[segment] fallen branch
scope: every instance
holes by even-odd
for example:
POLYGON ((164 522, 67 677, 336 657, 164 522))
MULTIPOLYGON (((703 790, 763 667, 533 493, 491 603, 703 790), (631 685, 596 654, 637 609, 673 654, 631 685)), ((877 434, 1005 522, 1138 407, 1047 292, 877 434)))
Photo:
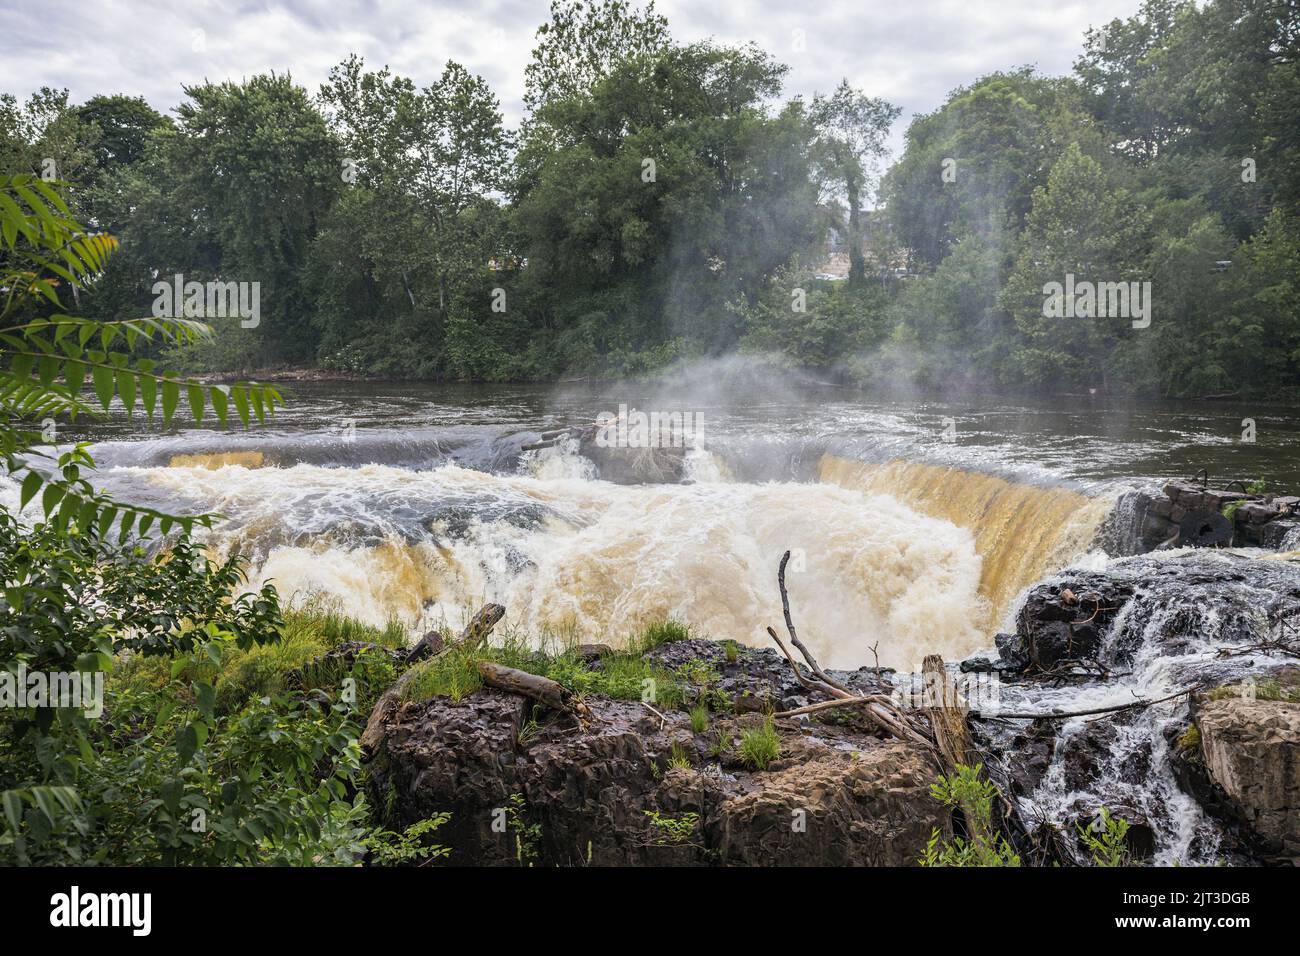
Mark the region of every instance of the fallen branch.
POLYGON ((1191 693, 1200 688, 1202 684, 1195 684, 1167 696, 1150 700, 1138 700, 1120 705, 1069 712, 993 714, 985 715, 973 710, 969 715, 973 719, 983 720, 1004 719, 1041 719, 1045 720, 1068 719, 1077 717, 1097 715, 1147 707, 1172 700, 1191 693))
POLYGON ((774 629, 770 626, 766 629, 786 658, 802 687, 831 696, 833 700, 776 713, 776 718, 791 717, 843 706, 862 707, 865 715, 882 730, 898 739, 909 740, 930 748, 935 744, 911 722, 887 696, 878 694, 860 695, 825 673, 812 653, 799 639, 793 622, 785 580, 785 570, 791 554, 786 550, 779 564, 778 581, 786 627, 792 642, 804 659, 813 677, 806 676, 788 648, 774 629))
MULTIPOLYGON (((419 671, 413 667, 407 670, 376 702, 369 716, 366 727, 359 740, 364 755, 373 753, 382 740, 386 724, 398 707, 406 687, 419 671)), ((442 645, 437 651, 429 655, 428 659, 433 659, 455 651, 470 650, 482 643, 505 614, 505 606, 490 603, 483 606, 473 617, 456 642, 442 645)), ((416 647, 422 647, 430 639, 427 635, 416 647)))
POLYGON ((648 703, 643 701, 643 706, 658 718, 660 722, 660 729, 662 730, 666 726, 667 720, 664 714, 663 714, 648 703))
POLYGON ((479 661, 476 666, 481 677, 488 686, 511 693, 526 697, 550 709, 578 716, 585 715, 589 710, 570 690, 557 682, 545 677, 514 668, 487 661, 479 661))

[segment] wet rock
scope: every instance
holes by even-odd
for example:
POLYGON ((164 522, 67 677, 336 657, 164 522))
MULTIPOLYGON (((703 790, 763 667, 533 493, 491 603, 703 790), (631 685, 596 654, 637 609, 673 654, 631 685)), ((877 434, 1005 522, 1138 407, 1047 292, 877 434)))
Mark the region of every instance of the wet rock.
POLYGON ((1014 794, 1018 796, 1026 796, 1036 789, 1049 769, 1056 745, 1056 728, 1049 722, 1035 722, 1023 731, 1014 734, 1009 743, 1008 752, 1014 754, 1015 759, 1008 762, 1008 771, 1014 794))
POLYGON ((1009 670, 1031 667, 1040 671, 1052 670, 1065 662, 1096 658, 1102 635, 1118 610, 1134 593, 1133 586, 1098 574, 1080 573, 1059 583, 1039 585, 1029 592, 1017 616, 1017 632, 1013 635, 998 635, 995 640, 1002 660, 1009 670))
POLYGON ((1242 522, 1254 525, 1260 525, 1272 520, 1281 514, 1281 509, 1275 504, 1260 502, 1248 502, 1236 509, 1234 516, 1238 522, 1242 522))
POLYGON ((995 661, 984 655, 977 655, 960 662, 959 668, 962 673, 992 673, 995 669, 995 661))
POLYGON ((1258 529, 1258 546, 1269 549, 1278 550, 1287 546, 1288 539, 1292 541, 1300 540, 1300 519, 1288 517, 1284 517, 1271 521, 1258 529))
POLYGON ((686 447, 621 447, 597 441, 597 430, 593 429, 584 433, 579 444, 579 452, 594 463, 599 477, 603 480, 620 484, 679 483, 684 479, 686 447))
POLYGON ((1211 547, 1230 546, 1233 542, 1233 523, 1218 511, 1188 511, 1179 522, 1179 537, 1177 542, 1178 546, 1197 547, 1211 547))
POLYGON ((1018 634, 999 633, 995 637, 995 645, 999 653, 999 671, 1010 673, 1022 671, 1030 665, 1031 660, 1024 648, 1024 643, 1018 634))

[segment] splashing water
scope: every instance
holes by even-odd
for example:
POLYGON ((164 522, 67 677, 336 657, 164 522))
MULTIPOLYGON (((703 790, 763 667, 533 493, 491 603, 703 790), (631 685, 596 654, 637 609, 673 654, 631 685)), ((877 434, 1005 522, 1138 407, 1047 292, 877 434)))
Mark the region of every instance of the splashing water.
POLYGON ((781 621, 774 571, 783 550, 794 551, 788 583, 800 627, 828 666, 851 667, 873 662, 868 647, 878 639, 885 665, 910 669, 929 651, 960 657, 985 641, 974 622, 984 611, 978 588, 981 563, 969 531, 915 513, 891 498, 829 486, 786 483, 754 486, 715 480, 688 485, 619 486, 572 476, 577 469, 562 454, 529 466, 533 475, 495 475, 449 465, 425 473, 375 465, 349 470, 300 465, 288 469, 202 468, 140 469, 135 477, 168 498, 182 497, 193 506, 220 511, 232 520, 211 541, 221 552, 238 549, 255 556, 257 584, 272 579, 291 600, 324 594, 340 598, 349 612, 375 622, 395 613, 409 622, 454 617, 488 599, 507 605, 514 621, 529 632, 576 630, 593 638, 616 639, 653 618, 672 615, 715 637, 764 644, 763 628, 781 621))
MULTIPOLYGON (((1002 705, 1036 712, 1084 710, 1160 698, 1195 684, 1228 684, 1294 660, 1277 653, 1255 650, 1245 655, 1224 655, 1219 652, 1252 647, 1270 632, 1269 611, 1300 607, 1300 563, 1274 559, 1257 552, 1178 550, 1106 562, 1107 578, 1133 586, 1134 594, 1107 629, 1099 658, 1126 676, 1114 681, 1060 689, 1013 685, 1004 689, 1002 705)), ((1170 730, 1183 728, 1189 720, 1186 696, 1113 716, 1072 718, 1062 723, 1050 767, 1035 791, 1021 801, 1029 816, 1050 821, 1091 819, 1102 805, 1148 824, 1155 839, 1155 865, 1214 865, 1221 847, 1221 829, 1177 783, 1171 764, 1170 730)), ((1086 570, 1100 570, 1094 561, 1086 570)))

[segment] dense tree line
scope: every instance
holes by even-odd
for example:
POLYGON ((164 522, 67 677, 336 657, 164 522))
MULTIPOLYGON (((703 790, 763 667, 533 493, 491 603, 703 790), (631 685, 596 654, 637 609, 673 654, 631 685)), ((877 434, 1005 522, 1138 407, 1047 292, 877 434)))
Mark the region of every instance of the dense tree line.
POLYGON ((511 130, 489 85, 452 61, 427 88, 351 56, 313 93, 282 74, 193 87, 170 118, 138 99, 104 94, 77 106, 58 90, 0 100, 0 162, 6 172, 58 172, 81 219, 121 237, 120 254, 77 308, 110 320, 148 313, 158 277, 260 282, 261 320, 254 329, 221 322, 214 343, 166 357, 196 369, 238 371, 302 363, 381 376, 463 380, 532 380, 644 372, 681 359, 746 349, 864 382, 905 377, 930 385, 973 383, 1011 389, 1103 388, 1164 396, 1300 389, 1300 10, 1294 0, 1145 0, 1135 15, 1089 32, 1071 77, 1046 77, 1028 68, 983 76, 910 124, 901 158, 882 174, 883 144, 899 110, 846 84, 809 101, 782 95, 786 68, 757 47, 675 42, 663 17, 618 0, 556 0, 526 70, 526 119, 511 130), (1043 287, 1067 274, 1092 282, 1151 282, 1153 321, 1045 317, 1043 287), (816 278, 831 234, 847 244, 848 281, 816 278))

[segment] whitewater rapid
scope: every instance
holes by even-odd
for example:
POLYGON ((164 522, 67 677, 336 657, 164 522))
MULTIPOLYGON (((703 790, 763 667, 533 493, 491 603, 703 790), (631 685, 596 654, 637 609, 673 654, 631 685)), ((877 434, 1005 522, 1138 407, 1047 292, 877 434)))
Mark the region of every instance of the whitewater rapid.
POLYGON ((717 479, 681 485, 620 486, 592 479, 577 456, 546 456, 522 475, 500 475, 448 465, 423 472, 383 465, 343 468, 297 465, 290 468, 204 467, 118 468, 115 478, 191 508, 226 515, 208 543, 220 554, 238 549, 252 560, 252 587, 272 580, 290 604, 326 599, 368 623, 396 617, 414 630, 438 624, 456 625, 486 600, 506 605, 509 623, 525 632, 618 642, 650 620, 671 616, 712 637, 762 645, 765 627, 781 620, 775 569, 784 550, 794 552, 787 581, 799 628, 828 666, 854 667, 874 662, 874 643, 883 665, 911 670, 927 652, 958 658, 986 643, 978 626, 988 608, 979 591, 982 562, 970 531, 917 513, 893 498, 829 485, 794 483, 743 484, 727 481, 718 465, 705 462, 696 469, 717 479))

